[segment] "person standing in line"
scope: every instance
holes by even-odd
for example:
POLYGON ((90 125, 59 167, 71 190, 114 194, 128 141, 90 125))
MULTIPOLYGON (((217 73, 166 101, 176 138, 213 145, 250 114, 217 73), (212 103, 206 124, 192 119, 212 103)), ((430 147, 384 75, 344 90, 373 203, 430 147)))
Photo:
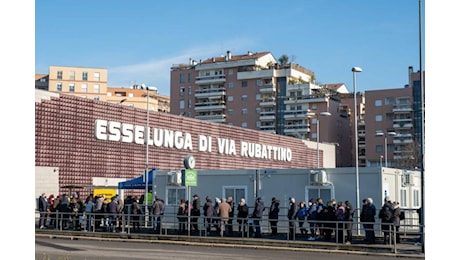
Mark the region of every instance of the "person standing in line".
POLYGON ((185 233, 186 215, 185 217, 186 210, 185 199, 180 199, 179 204, 178 210, 176 215, 178 220, 178 234, 182 234, 185 233))
POLYGON ((352 205, 351 202, 347 201, 345 201, 345 227, 347 235, 346 236, 346 244, 351 244, 352 242, 352 229, 354 214, 355 210, 352 205))
POLYGON ((288 235, 289 240, 294 240, 295 234, 295 223, 298 209, 296 203, 295 198, 291 197, 289 199, 289 207, 287 216, 288 220, 289 232, 289 237, 288 235))
POLYGON ((38 201, 39 219, 39 228, 42 229, 46 228, 46 222, 48 215, 48 201, 46 197, 46 193, 42 193, 39 197, 38 201))
POLYGON ((344 228, 345 214, 346 208, 345 210, 345 205, 342 201, 338 201, 338 206, 336 210, 336 216, 338 224, 337 239, 338 243, 343 243, 344 241, 344 228))
POLYGON ((235 204, 232 196, 228 196, 227 201, 227 202, 230 206, 231 210, 229 214, 228 225, 228 234, 229 236, 233 236, 233 223, 235 208, 235 204))
POLYGON ((94 217, 93 215, 95 211, 95 205, 93 195, 91 194, 90 196, 89 194, 85 201, 85 209, 84 209, 86 220, 85 224, 84 231, 91 231, 92 229, 92 221, 94 217))
POLYGON ((273 235, 277 235, 277 226, 279 215, 279 210, 280 201, 275 197, 273 197, 269 211, 269 216, 268 214, 271 231, 272 231, 271 234, 273 235))
POLYGON ((227 203, 225 198, 222 198, 222 199, 218 206, 217 211, 217 215, 219 215, 220 219, 220 236, 223 237, 225 232, 226 235, 228 235, 228 228, 227 230, 228 225, 229 215, 232 209, 231 208, 229 204, 227 203))
POLYGON ((136 230, 140 230, 140 217, 142 213, 141 206, 137 196, 134 196, 132 202, 132 206, 133 224, 133 229, 136 230))
POLYGON ((301 201, 298 206, 298 210, 296 215, 298 220, 299 227, 301 234, 306 236, 308 232, 307 233, 307 229, 304 227, 304 223, 308 213, 307 211, 307 207, 305 201, 301 201))
POLYGON ((237 212, 238 231, 239 232, 241 236, 244 236, 246 234, 247 220, 249 212, 249 211, 248 207, 244 198, 241 198, 237 208, 238 214, 237 212))
POLYGON ((204 222, 207 236, 208 235, 210 235, 213 218, 216 215, 213 203, 211 197, 207 196, 206 197, 206 201, 204 205, 203 206, 203 210, 204 222))
POLYGON ((262 236, 261 224, 264 210, 265 209, 264 204, 264 202, 261 197, 257 197, 255 201, 255 204, 253 212, 251 216, 252 220, 253 218, 253 222, 255 229, 255 238, 261 238, 262 236))
POLYGON ((155 200, 153 206, 153 212, 154 218, 153 220, 155 224, 154 231, 155 233, 160 234, 161 232, 161 219, 164 213, 164 201, 157 196, 155 196, 155 200))
POLYGON ((309 222, 311 236, 307 239, 310 241, 314 241, 316 238, 316 230, 317 212, 317 205, 314 199, 310 199, 309 204, 308 214, 307 219, 309 222))
POLYGON ((336 228, 336 211, 335 202, 334 200, 329 200, 331 201, 328 201, 326 206, 324 209, 325 213, 324 211, 325 220, 329 222, 324 224, 325 231, 325 240, 328 241, 332 240, 332 234, 333 232, 336 228))
POLYGON ((400 227, 400 221, 401 209, 399 203, 400 202, 394 201, 393 204, 394 208, 393 213, 393 220, 394 228, 395 226, 394 232, 396 232, 396 239, 395 243, 400 243, 400 235, 399 231, 400 227))
POLYGON ((198 223, 200 216, 200 212, 201 204, 199 196, 196 193, 193 197, 191 212, 190 211, 191 217, 191 224, 193 231, 198 232, 199 232, 199 228, 198 223))
POLYGON ((365 232, 365 242, 369 244, 375 244, 375 234, 374 227, 376 211, 375 205, 373 204, 373 200, 372 198, 368 198, 362 201, 364 202, 363 206, 362 211, 360 215, 360 219, 363 224, 363 225, 365 232))
POLYGON ((384 244, 389 244, 391 240, 390 239, 390 228, 393 224, 393 213, 394 207, 392 202, 391 201, 389 196, 385 196, 385 201, 381 208, 379 213, 379 217, 381 220, 381 230, 383 231, 384 235, 384 244))

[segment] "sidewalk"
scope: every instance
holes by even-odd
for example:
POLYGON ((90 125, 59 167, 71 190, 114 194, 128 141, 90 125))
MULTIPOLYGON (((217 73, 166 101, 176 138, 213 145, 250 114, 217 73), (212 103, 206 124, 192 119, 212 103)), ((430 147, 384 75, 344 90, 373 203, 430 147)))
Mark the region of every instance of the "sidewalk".
POLYGON ((38 237, 80 239, 117 240, 124 240, 128 242, 151 241, 155 241, 159 243, 181 243, 185 244, 221 246, 232 247, 243 247, 260 248, 282 250, 296 250, 349 253, 350 254, 375 255, 399 256, 424 259, 425 255, 422 251, 422 247, 415 244, 415 239, 408 238, 403 240, 398 245, 386 245, 377 237, 377 244, 365 244, 361 237, 355 237, 352 244, 340 244, 318 240, 314 241, 309 241, 304 237, 297 237, 295 241, 287 240, 286 234, 282 234, 275 236, 268 234, 263 234, 263 238, 222 237, 213 235, 207 236, 201 236, 197 234, 190 235, 162 234, 164 235, 147 233, 147 231, 142 231, 134 233, 104 232, 89 232, 64 230, 62 231, 50 229, 36 229, 35 236, 38 237))

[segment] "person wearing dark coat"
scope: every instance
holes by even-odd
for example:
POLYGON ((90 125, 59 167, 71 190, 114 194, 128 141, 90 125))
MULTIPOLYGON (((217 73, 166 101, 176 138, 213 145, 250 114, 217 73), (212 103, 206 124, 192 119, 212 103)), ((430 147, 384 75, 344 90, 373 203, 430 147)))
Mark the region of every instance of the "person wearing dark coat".
POLYGON ((251 216, 252 220, 253 218, 253 222, 255 229, 255 238, 260 238, 262 237, 261 228, 261 221, 263 216, 264 208, 265 210, 264 203, 264 202, 261 197, 257 197, 255 201, 255 204, 253 212, 251 216))
POLYGON ((238 230, 243 237, 246 234, 247 220, 249 214, 249 210, 245 200, 244 198, 241 198, 237 208, 238 213, 237 214, 238 230))
POLYGON ((400 221, 401 209, 399 203, 400 202, 394 201, 393 203, 394 207, 393 214, 393 221, 395 229, 394 231, 396 232, 396 243, 400 243, 400 235, 399 231, 400 225, 400 221))
POLYGON ((191 217, 191 222, 192 230, 199 233, 198 220, 199 222, 201 204, 199 196, 196 193, 193 197, 191 212, 190 211, 191 217))
POLYGON ((277 235, 277 226, 279 215, 279 208, 280 202, 277 198, 273 197, 272 200, 269 212, 269 219, 271 230, 272 231, 271 234, 273 235, 277 235))
POLYGON ((291 197, 290 199, 289 197, 289 207, 287 217, 288 217, 289 233, 289 240, 294 240, 295 234, 295 223, 297 215, 298 208, 296 203, 295 198, 291 197))
POLYGON ((352 231, 353 219, 355 210, 352 205, 349 201, 346 201, 345 204, 345 227, 347 235, 346 236, 345 240, 346 244, 351 244, 352 242, 352 231))
POLYGON ((375 234, 374 227, 376 211, 375 205, 373 204, 373 200, 372 198, 368 198, 362 201, 364 202, 362 209, 360 216, 360 220, 363 224, 363 226, 365 230, 365 242, 369 244, 375 244, 375 234))

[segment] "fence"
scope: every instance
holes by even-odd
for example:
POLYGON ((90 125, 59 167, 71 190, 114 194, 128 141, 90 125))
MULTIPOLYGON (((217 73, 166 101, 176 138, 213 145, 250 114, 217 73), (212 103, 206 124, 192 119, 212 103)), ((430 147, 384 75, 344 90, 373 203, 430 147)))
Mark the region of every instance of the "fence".
MULTIPOLYGON (((78 230, 84 232, 113 232, 134 233, 138 232, 157 233, 163 235, 188 235, 211 236, 220 235, 220 216, 207 219, 203 216, 195 217, 187 215, 181 223, 175 213, 178 207, 173 207, 161 216, 155 216, 151 214, 144 215, 144 213, 137 215, 121 213, 116 214, 104 213, 84 213, 62 212, 41 212, 46 214, 45 226, 49 229, 61 230, 78 230), (194 219, 196 220, 197 230, 193 230, 194 219), (183 225, 181 230, 179 224, 183 225)), ((385 236, 380 221, 372 222, 358 222, 356 215, 353 222, 333 221, 317 221, 304 220, 303 227, 307 232, 301 231, 300 220, 289 221, 286 215, 280 214, 276 224, 277 229, 276 238, 290 240, 306 240, 315 237, 321 239, 326 239, 331 242, 340 243, 347 241, 347 235, 351 236, 355 239, 365 232, 363 225, 370 224, 378 240, 385 236), (331 239, 324 238, 330 229, 331 239)), ((419 221, 413 209, 405 209, 406 220, 401 221, 401 225, 388 224, 388 232, 390 245, 399 238, 404 239, 417 239, 421 236, 419 221)), ((233 230, 232 236, 239 236, 243 238, 249 238, 254 236, 257 222, 250 218, 240 219, 234 217, 229 219, 229 224, 223 226, 225 230, 225 236, 229 236, 228 231, 233 230), (242 222, 240 226, 238 221, 242 222)), ((272 219, 268 219, 266 211, 260 222, 261 233, 267 238, 275 236, 271 233, 271 223, 272 219)), ((40 212, 37 212, 37 224, 39 220, 40 212)), ((127 212, 131 212, 128 208, 127 212)))

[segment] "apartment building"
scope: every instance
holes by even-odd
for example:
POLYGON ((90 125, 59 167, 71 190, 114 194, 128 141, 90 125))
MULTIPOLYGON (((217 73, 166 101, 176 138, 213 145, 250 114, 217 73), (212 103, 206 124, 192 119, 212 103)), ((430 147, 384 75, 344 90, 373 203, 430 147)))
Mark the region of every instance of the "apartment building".
POLYGON ((96 100, 106 101, 107 85, 107 78, 108 74, 107 69, 99 68, 71 67, 63 66, 49 66, 49 80, 48 91, 55 92, 59 92, 91 99, 96 100))
POLYGON ((98 101, 102 101, 144 109, 148 109, 152 111, 163 112, 169 112, 170 108, 169 100, 169 96, 159 95, 157 87, 139 85, 135 84, 127 88, 113 87, 108 87, 108 70, 100 68, 72 67, 68 66, 49 66, 49 74, 35 74, 35 88, 48 91, 82 97, 98 101))
POLYGON ((234 55, 228 50, 226 55, 198 61, 192 59, 186 64, 176 64, 171 67, 171 84, 170 82, 171 113, 183 116, 256 130, 268 133, 290 136, 305 140, 332 143, 339 147, 336 158, 346 158, 344 162, 336 162, 341 166, 350 166, 351 161, 348 157, 351 151, 349 119, 340 115, 340 93, 349 93, 344 84, 315 85, 315 76, 313 72, 297 64, 291 63, 280 64, 270 52, 248 53, 240 55, 234 55))

